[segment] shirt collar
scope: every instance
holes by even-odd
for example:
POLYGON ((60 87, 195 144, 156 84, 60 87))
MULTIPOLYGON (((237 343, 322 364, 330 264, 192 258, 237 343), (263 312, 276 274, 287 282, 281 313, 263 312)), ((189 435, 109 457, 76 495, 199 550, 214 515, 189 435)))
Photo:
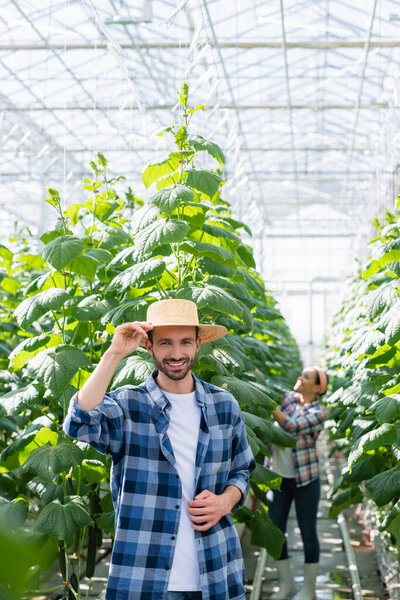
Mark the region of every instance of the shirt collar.
MULTIPOLYGON (((156 383, 155 378, 158 373, 155 369, 148 378, 145 383, 146 388, 151 398, 161 412, 166 408, 170 408, 171 404, 170 402, 156 383)), ((196 401, 200 406, 204 406, 206 407, 209 401, 208 395, 202 381, 199 379, 192 373, 193 380, 194 380, 196 396, 196 401)))

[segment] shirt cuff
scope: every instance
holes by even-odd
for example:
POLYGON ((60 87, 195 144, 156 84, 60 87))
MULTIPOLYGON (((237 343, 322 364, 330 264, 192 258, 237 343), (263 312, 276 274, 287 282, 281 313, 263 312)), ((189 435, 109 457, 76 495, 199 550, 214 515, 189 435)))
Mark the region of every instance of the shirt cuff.
POLYGON ((244 504, 248 489, 248 486, 246 482, 244 482, 242 478, 238 477, 233 477, 227 481, 226 486, 234 486, 236 487, 240 490, 242 494, 241 498, 237 504, 232 508, 232 510, 236 510, 242 507, 244 504))
POLYGON ((74 422, 79 423, 83 423, 89 425, 97 424, 100 423, 102 415, 104 411, 102 409, 104 405, 105 399, 100 403, 93 409, 89 411, 82 408, 78 405, 78 392, 71 398, 68 412, 68 416, 73 419, 74 422))

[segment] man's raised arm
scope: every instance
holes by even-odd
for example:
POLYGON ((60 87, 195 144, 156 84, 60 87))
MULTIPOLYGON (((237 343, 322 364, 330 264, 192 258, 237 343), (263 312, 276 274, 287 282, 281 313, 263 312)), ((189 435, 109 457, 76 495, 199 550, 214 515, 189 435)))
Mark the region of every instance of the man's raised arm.
POLYGON ((106 393, 111 380, 119 364, 123 358, 133 353, 138 347, 143 336, 146 341, 148 339, 147 332, 153 328, 149 322, 132 322, 119 325, 116 329, 110 346, 102 357, 99 363, 78 394, 78 406, 89 412, 102 402, 106 393))

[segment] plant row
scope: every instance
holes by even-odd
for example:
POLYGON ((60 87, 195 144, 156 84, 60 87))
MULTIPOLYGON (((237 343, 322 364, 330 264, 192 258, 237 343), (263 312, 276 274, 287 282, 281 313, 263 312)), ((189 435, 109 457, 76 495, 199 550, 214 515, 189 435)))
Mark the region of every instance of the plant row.
POLYGON ((388 213, 383 223, 375 219, 376 236, 370 243, 370 257, 349 282, 347 296, 335 317, 325 350, 334 392, 329 398, 330 418, 328 426, 335 448, 343 451, 348 464, 334 484, 331 516, 336 515, 344 508, 361 502, 366 496, 375 504, 382 535, 393 549, 399 548, 400 542, 400 347, 400 214, 398 209, 393 213, 388 213))
MULTIPOLYGON (((87 575, 89 595, 97 554, 104 537, 113 537, 114 514, 109 487, 110 457, 99 454, 87 444, 74 442, 63 433, 62 426, 72 395, 82 386, 110 344, 116 326, 127 321, 145 320, 148 304, 163 298, 185 298, 196 302, 202 322, 214 322, 227 326, 228 336, 200 347, 194 370, 199 377, 232 392, 241 405, 257 467, 251 479, 252 490, 264 502, 266 490, 279 485, 281 479, 263 465, 269 442, 294 446, 294 439, 274 425, 270 414, 281 398, 283 389, 292 385, 300 365, 298 349, 274 301, 256 272, 252 248, 241 239, 252 234, 247 226, 231 216, 230 204, 222 198, 224 154, 216 144, 189 132, 189 124, 197 109, 188 107, 188 91, 185 85, 181 89, 182 123, 172 125, 159 134, 173 141, 173 148, 165 157, 147 166, 143 172, 143 183, 156 189, 145 203, 129 188, 121 193, 125 178, 112 176, 102 153, 91 164, 93 175, 83 181, 88 200, 64 206, 57 189, 50 189, 46 201, 53 207, 56 226, 41 236, 42 250, 36 249, 34 240, 18 235, 0 248, 1 327, 0 334, 0 450, 0 534, 20 554, 20 570, 9 569, 3 581, 3 594, 15 599, 43 588, 46 571, 58 556, 60 573, 59 594, 66 598, 81 598, 80 576, 87 575)), ((251 526, 253 543, 265 546, 272 555, 278 556, 283 539, 269 518, 264 504, 254 514, 242 508, 235 517, 251 526)), ((148 352, 141 348, 121 362, 110 387, 141 383, 154 369, 148 352)), ((4 566, 14 563, 11 549, 4 559, 4 566)))

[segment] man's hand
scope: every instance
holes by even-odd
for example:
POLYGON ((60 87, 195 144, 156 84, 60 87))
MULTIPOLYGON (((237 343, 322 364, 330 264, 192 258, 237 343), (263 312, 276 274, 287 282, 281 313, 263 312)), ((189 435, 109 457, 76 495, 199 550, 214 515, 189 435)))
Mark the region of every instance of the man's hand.
POLYGON ((108 350, 109 353, 113 353, 117 355, 122 359, 135 351, 138 348, 143 336, 144 340, 148 340, 147 332, 153 328, 150 322, 130 322, 118 326, 115 331, 111 344, 108 350))
POLYGON ((234 486, 228 486, 221 495, 216 495, 208 490, 204 490, 196 496, 194 500, 188 502, 189 510, 189 518, 193 521, 192 528, 198 531, 206 531, 215 525, 224 515, 228 514, 239 501, 242 495, 240 490, 234 486))

